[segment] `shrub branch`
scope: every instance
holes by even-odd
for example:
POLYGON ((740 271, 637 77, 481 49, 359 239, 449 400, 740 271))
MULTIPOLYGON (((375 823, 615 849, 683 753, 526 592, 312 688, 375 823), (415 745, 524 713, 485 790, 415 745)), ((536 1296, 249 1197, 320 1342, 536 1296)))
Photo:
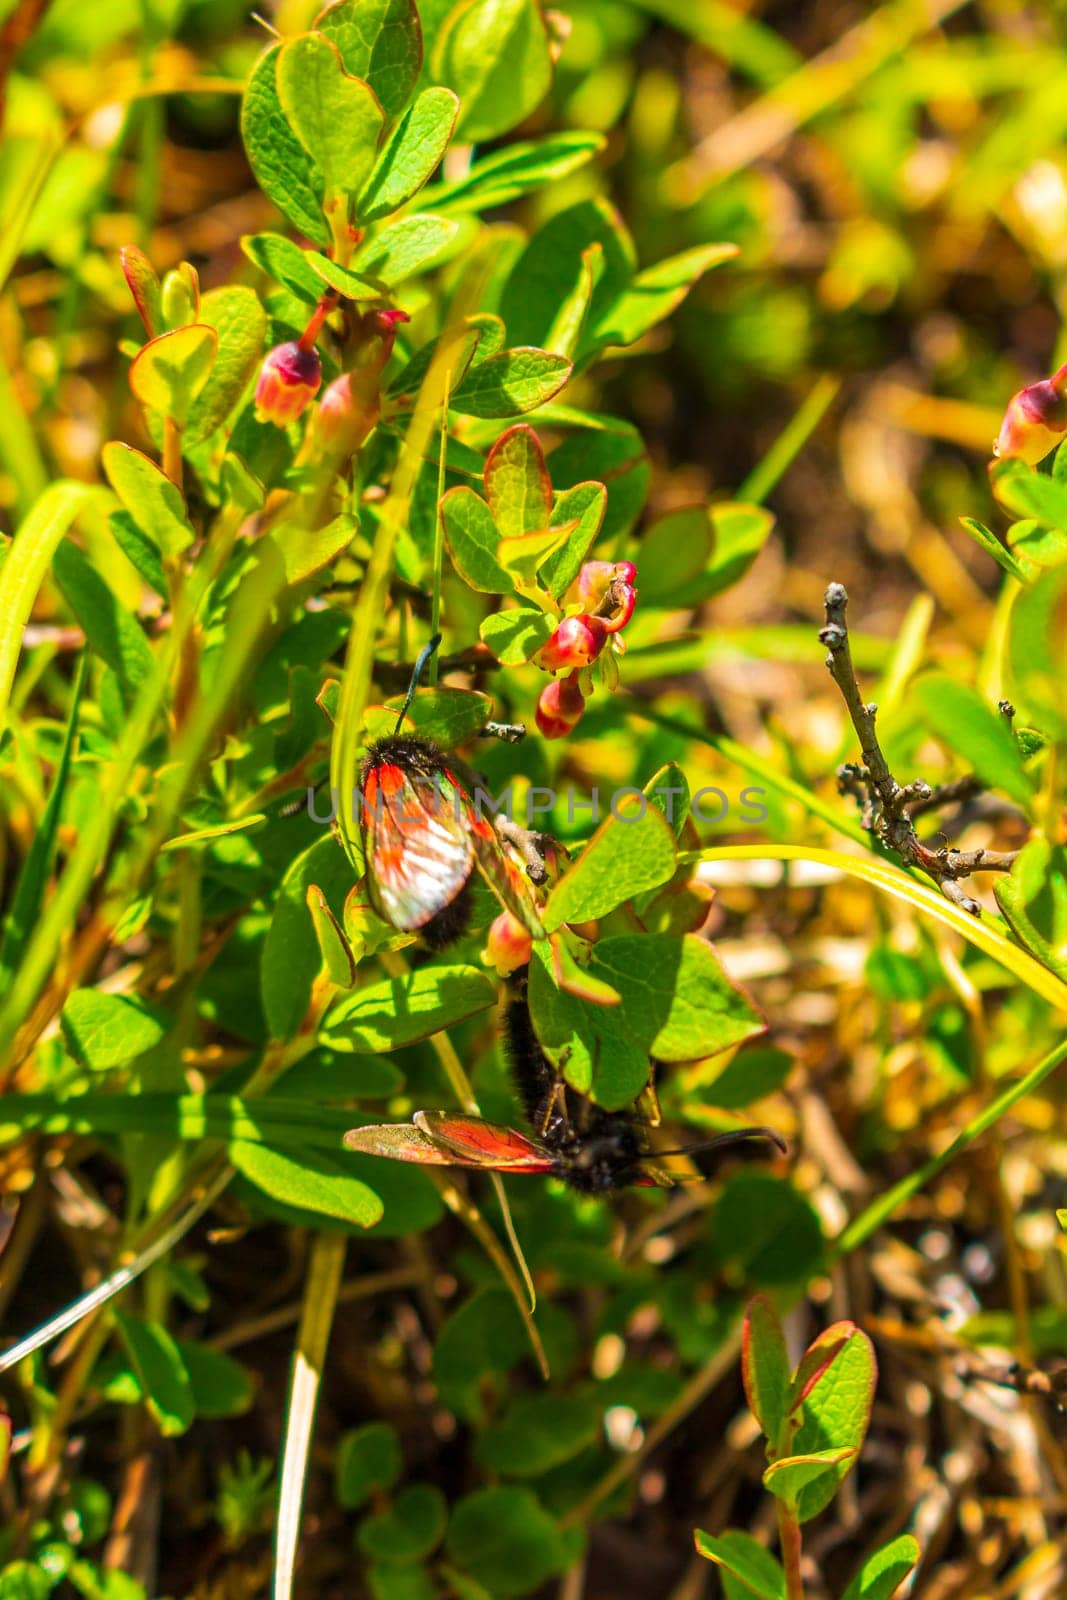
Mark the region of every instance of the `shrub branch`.
MULTIPOLYGON (((1019 852, 961 851, 952 847, 931 849, 919 837, 913 824, 916 816, 975 796, 983 787, 973 775, 936 789, 921 781, 901 785, 894 777, 882 752, 876 729, 877 705, 863 701, 852 660, 846 620, 847 592, 841 583, 830 583, 825 594, 825 625, 818 636, 828 649, 826 665, 843 698, 860 744, 862 764, 849 764, 838 770, 840 792, 851 794, 861 803, 863 826, 905 863, 919 868, 931 877, 949 900, 977 917, 981 906, 960 887, 958 880, 978 871, 1010 872, 1019 852)), ((1004 704, 1001 708, 1006 716, 1011 710, 1004 704)))

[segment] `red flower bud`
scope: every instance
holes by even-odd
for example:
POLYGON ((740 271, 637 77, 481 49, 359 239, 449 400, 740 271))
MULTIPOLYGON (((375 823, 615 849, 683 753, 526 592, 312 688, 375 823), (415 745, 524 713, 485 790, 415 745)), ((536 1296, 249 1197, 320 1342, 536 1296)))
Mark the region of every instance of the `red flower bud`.
POLYGON ((630 583, 617 579, 612 582, 610 593, 614 608, 611 612, 601 618, 608 634, 617 634, 625 627, 632 617, 636 599, 636 591, 630 583))
POLYGON ((563 620, 534 657, 538 665, 549 671, 583 667, 595 660, 603 648, 609 631, 604 621, 598 617, 581 614, 563 620))
POLYGON ((506 910, 498 915, 489 929, 484 957, 487 964, 493 967, 501 977, 505 977, 529 962, 532 952, 532 939, 530 933, 512 913, 506 910))
POLYGON ((255 413, 258 420, 285 426, 300 415, 314 397, 321 383, 322 374, 319 356, 314 348, 303 348, 300 343, 293 341, 273 348, 265 357, 260 372, 255 395, 255 413))
POLYGON ((1059 444, 1067 432, 1067 364, 1058 370, 1051 378, 1030 385, 1015 394, 1008 404, 994 448, 994 455, 1003 458, 1017 458, 1035 466, 1059 444))
POLYGON ((552 739, 564 737, 576 726, 584 711, 584 700, 578 680, 578 673, 574 672, 564 679, 554 679, 545 686, 539 699, 535 715, 538 728, 545 738, 552 739))

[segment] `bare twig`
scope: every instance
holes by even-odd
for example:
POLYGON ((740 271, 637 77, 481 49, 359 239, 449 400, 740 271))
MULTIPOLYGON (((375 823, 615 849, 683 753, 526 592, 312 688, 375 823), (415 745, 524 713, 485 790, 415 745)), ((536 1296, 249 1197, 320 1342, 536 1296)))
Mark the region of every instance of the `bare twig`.
MULTIPOLYGON (((975 916, 980 916, 980 905, 960 888, 958 880, 978 871, 1010 872, 1018 853, 980 850, 964 852, 951 847, 931 849, 916 834, 913 819, 920 814, 975 795, 982 786, 973 776, 935 790, 921 780, 902 786, 894 777, 883 754, 876 731, 877 706, 863 701, 851 656, 846 619, 847 593, 842 584, 830 583, 825 594, 826 622, 818 637, 828 648, 827 667, 843 698, 860 744, 863 765, 848 764, 837 773, 841 790, 858 798, 863 808, 862 825, 906 863, 927 872, 948 899, 975 916)), ((1005 702, 1000 708, 1005 716, 1013 714, 1005 702)))

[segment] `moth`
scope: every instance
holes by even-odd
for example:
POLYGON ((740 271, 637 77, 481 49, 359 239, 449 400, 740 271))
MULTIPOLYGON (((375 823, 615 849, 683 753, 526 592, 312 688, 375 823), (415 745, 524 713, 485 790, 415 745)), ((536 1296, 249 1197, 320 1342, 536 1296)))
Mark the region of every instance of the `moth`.
POLYGON ((527 1133, 471 1115, 452 1111, 417 1111, 409 1124, 372 1125, 348 1131, 344 1141, 349 1150, 412 1163, 555 1176, 582 1194, 602 1194, 630 1186, 674 1186, 679 1179, 658 1161, 662 1157, 690 1154, 752 1140, 767 1140, 784 1153, 787 1146, 774 1130, 764 1127, 742 1127, 678 1149, 650 1151, 645 1124, 631 1111, 607 1111, 563 1082, 543 1052, 534 1030, 524 995, 520 992, 507 1006, 505 1036, 515 1091, 533 1132, 527 1133))
POLYGON ((437 644, 435 638, 421 654, 393 734, 377 741, 366 753, 360 772, 359 819, 370 899, 376 912, 397 930, 419 933, 431 948, 442 948, 461 936, 470 921, 474 873, 478 870, 503 905, 517 916, 533 937, 544 937, 530 880, 504 846, 495 826, 443 752, 431 741, 399 732, 426 660, 437 644))

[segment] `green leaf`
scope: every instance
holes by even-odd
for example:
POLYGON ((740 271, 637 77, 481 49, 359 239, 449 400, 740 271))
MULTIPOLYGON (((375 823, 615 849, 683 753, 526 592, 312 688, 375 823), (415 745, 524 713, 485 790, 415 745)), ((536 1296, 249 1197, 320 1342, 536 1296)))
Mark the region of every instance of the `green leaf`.
POLYGON ((303 233, 318 244, 329 243, 330 233, 322 212, 321 180, 311 159, 290 126, 280 103, 276 74, 281 45, 273 45, 256 63, 249 78, 242 103, 241 130, 249 163, 261 189, 286 217, 303 233))
POLYGON ((701 1086, 700 1097, 705 1103, 725 1109, 739 1110, 772 1093, 782 1085, 794 1066, 794 1057, 784 1050, 771 1047, 747 1049, 736 1054, 711 1081, 701 1086))
MULTIPOLYGON (((372 1600, 439 1600, 441 1592, 437 1581, 423 1565, 398 1566, 371 1565, 366 1574, 372 1600)), ((457 1600, 476 1600, 473 1596, 467 1595, 453 1584, 450 1573, 449 1581, 457 1600)), ((479 1588, 477 1600, 485 1594, 479 1588)))
POLYGON ((177 1340, 176 1345, 191 1387, 195 1413, 198 1418, 226 1418, 244 1414, 251 1408, 254 1396, 251 1379, 242 1365, 229 1355, 200 1342, 177 1340))
POLYGON ((697 1552, 717 1565, 723 1573, 727 1600, 740 1600, 741 1596, 755 1596, 759 1600, 786 1600, 785 1575, 775 1556, 750 1535, 730 1530, 719 1538, 697 1529, 694 1536, 697 1552), (737 1584, 736 1590, 729 1587, 730 1580, 737 1584))
POLYGON ((709 508, 702 506, 676 508, 653 523, 642 535, 638 555, 641 605, 661 606, 686 604, 685 588, 703 576, 710 564, 715 546, 715 538, 709 508))
POLYGON ((559 180, 587 163, 604 148, 606 141, 602 134, 583 131, 568 131, 534 142, 516 143, 478 158, 464 176, 434 187, 432 198, 435 208, 482 211, 505 205, 545 185, 559 180))
POLYGON ((278 550, 288 586, 296 586, 321 571, 346 550, 358 532, 358 523, 349 512, 343 511, 322 526, 308 526, 305 522, 291 521, 278 523, 267 536, 278 550))
POLYGON ((558 308, 544 341, 546 348, 573 360, 577 356, 585 330, 595 288, 603 269, 603 250, 599 242, 593 242, 582 251, 577 267, 577 275, 568 294, 558 308))
POLYGON ((479 633, 482 640, 493 652, 502 665, 517 665, 529 660, 548 639, 553 631, 553 621, 546 613, 534 607, 520 606, 488 615, 480 624, 479 633))
POLYGON ((1063 621, 1067 608, 1067 565, 1046 572, 1016 596, 1010 619, 1008 653, 1012 682, 1012 699, 1045 730, 1061 738, 1067 737, 1067 631, 1063 621))
POLYGON ((675 849, 672 831, 659 811, 646 805, 640 814, 623 812, 609 817, 601 824, 578 858, 555 884, 547 901, 543 921, 549 933, 565 923, 580 923, 600 917, 631 899, 669 880, 675 868, 675 849))
POLYGON ((185 431, 186 442, 193 444, 209 437, 224 423, 240 400, 257 369, 267 332, 267 315, 253 289, 241 286, 229 286, 208 291, 201 297, 198 322, 215 329, 218 339, 218 351, 210 377, 191 408, 185 431))
POLYGON ((321 34, 305 33, 284 44, 277 62, 277 89, 283 112, 294 132, 322 174, 324 182, 324 208, 328 212, 359 191, 375 166, 379 140, 385 124, 385 114, 369 82, 345 72, 338 48, 321 34))
POLYGON ((601 1431, 601 1407, 595 1399, 577 1396, 533 1394, 517 1397, 502 1419, 490 1424, 477 1438, 475 1453, 480 1464, 492 1472, 516 1478, 538 1477, 569 1460, 596 1440, 601 1431))
POLYGON ((46 1600, 55 1588, 55 1576, 47 1572, 38 1564, 16 1559, 6 1563, 0 1574, 0 1600, 46 1600))
POLYGON ((322 968, 331 983, 340 988, 349 989, 355 980, 357 962, 338 919, 333 914, 321 889, 313 884, 307 891, 306 901, 319 949, 322 968))
POLYGON ((399 1437, 394 1427, 384 1422, 372 1422, 343 1434, 338 1444, 335 1468, 335 1490, 339 1506, 349 1510, 359 1509, 375 1492, 389 1491, 401 1477, 403 1466, 399 1437))
POLYGON ((128 702, 153 670, 154 658, 143 627, 116 597, 80 549, 68 541, 55 550, 52 566, 54 578, 93 651, 102 658, 117 676, 128 702))
POLYGON ((358 273, 378 278, 392 287, 419 272, 437 265, 447 256, 458 231, 458 224, 451 219, 427 214, 414 213, 391 224, 365 243, 356 254, 353 265, 358 273))
POLYGON ((122 268, 130 292, 149 337, 153 337, 164 329, 160 281, 151 263, 143 252, 135 246, 126 246, 120 252, 122 268))
POLYGON ((608 487, 608 502, 600 537, 609 544, 626 534, 637 520, 647 495, 651 472, 642 440, 636 429, 619 419, 588 419, 597 426, 588 426, 585 414, 572 412, 571 408, 550 406, 543 418, 547 426, 560 421, 576 430, 550 453, 548 465, 554 483, 559 489, 590 480, 600 480, 608 487))
POLYGON ((196 323, 160 336, 144 345, 130 366, 129 383, 133 392, 143 405, 175 420, 183 428, 195 401, 208 382, 217 356, 219 338, 215 328, 196 323))
POLYGON ((195 1413, 192 1386, 178 1346, 165 1328, 158 1323, 115 1310, 112 1315, 143 1391, 149 1408, 164 1436, 169 1437, 184 1433, 192 1423, 195 1413))
POLYGON ((500 536, 508 538, 548 528, 551 520, 552 487, 545 465, 544 453, 537 435, 528 424, 517 424, 499 436, 487 455, 484 471, 486 499, 500 536))
POLYGON ((118 546, 150 589, 161 598, 167 598, 169 591, 169 586, 158 548, 140 529, 132 516, 126 510, 119 510, 112 513, 108 519, 108 526, 118 546))
POLYGON ((388 1052, 454 1026, 491 1007, 496 1001, 496 990, 484 973, 468 965, 420 967, 402 976, 368 984, 337 1002, 325 1016, 321 1034, 322 1042, 334 1048, 367 1053, 388 1052))
POLYGON ((622 1010, 632 1031, 648 1044, 648 1053, 665 1062, 702 1060, 764 1032, 766 1025, 747 998, 727 977, 712 946, 694 934, 654 937, 630 935, 600 939, 595 947, 597 974, 623 995, 622 1010))
POLYGON ((587 344, 594 342, 618 345, 631 344, 672 313, 705 272, 741 254, 734 244, 712 244, 697 247, 662 262, 638 274, 630 286, 599 319, 587 344))
POLYGON ((466 0, 452 9, 436 41, 433 57, 434 76, 458 92, 461 104, 459 131, 466 142, 478 144, 494 139, 526 119, 546 95, 552 83, 552 63, 546 26, 535 0, 466 0))
MULTIPOLYGON (((503 343, 503 327, 498 318, 486 314, 467 318, 467 333, 461 346, 450 354, 450 387, 457 387, 484 341, 496 339, 503 343)), ((417 395, 440 345, 441 335, 422 345, 388 387, 389 397, 417 395)), ((436 451, 427 451, 427 458, 436 463, 438 456, 436 451)))
POLYGON ((102 463, 107 478, 127 513, 156 549, 167 555, 177 555, 193 542, 195 535, 186 513, 184 498, 174 483, 143 453, 119 441, 111 441, 102 448, 102 463))
POLYGON ((385 1511, 363 1519, 357 1531, 357 1541, 361 1549, 373 1559, 388 1565, 406 1565, 426 1559, 439 1544, 444 1534, 448 1516, 448 1507, 443 1493, 435 1484, 413 1483, 404 1487, 385 1511))
POLYGON ((437 1337, 434 1349, 433 1366, 434 1379, 444 1404, 468 1421, 478 1419, 482 1409, 482 1390, 489 1375, 506 1373, 529 1353, 529 1340, 520 1314, 512 1297, 501 1288, 492 1287, 478 1292, 449 1316, 437 1337))
POLYGON ((992 711, 977 691, 946 674, 930 673, 914 682, 913 693, 924 720, 947 747, 965 760, 987 787, 999 789, 1028 811, 1032 801, 1032 787, 1013 736, 1005 720, 992 711))
POLYGON ((170 1013, 149 1005, 137 997, 107 993, 97 989, 86 988, 73 990, 64 1004, 60 1020, 66 1046, 71 1055, 83 1065, 95 1071, 108 1070, 125 1064, 158 1044, 173 1025, 174 1019, 170 1013))
POLYGON ((1007 573, 1021 583, 1025 582, 1026 576, 1018 561, 990 529, 980 522, 970 517, 959 517, 960 523, 982 549, 1007 573))
POLYGON ((226 1148, 230 1162, 256 1187, 272 1198, 294 1207, 364 1228, 371 1227, 381 1219, 384 1209, 381 1199, 370 1187, 351 1175, 351 1164, 345 1157, 310 1147, 295 1155, 242 1140, 232 1140, 226 1148))
MULTIPOLYGON (((1008 1352, 1018 1349, 1019 1331, 1013 1314, 1006 1310, 986 1310, 971 1315, 958 1329, 958 1337, 971 1347, 996 1346, 1008 1352)), ((1026 1335, 1034 1356, 1061 1356, 1067 1353, 1067 1309, 1059 1304, 1033 1306, 1028 1316, 1026 1335)), ((1057 1213, 1061 1226, 1067 1227, 1067 1212, 1061 1211, 1057 1213)))
MULTIPOLYGON (((476 691, 447 687, 419 689, 405 712, 403 730, 431 740, 443 749, 451 750, 467 742, 481 732, 492 715, 493 703, 488 696, 476 691)), ((387 708, 387 724, 378 732, 368 732, 369 740, 393 731, 400 706, 387 708)))
POLYGON ((314 884, 325 894, 327 904, 336 917, 342 917, 344 900, 354 883, 351 865, 329 832, 292 861, 281 882, 261 958, 261 991, 265 1014, 273 1039, 290 1039, 296 1034, 308 1010, 313 984, 322 963, 307 905, 307 893, 314 884))
POLYGON ((1067 981, 1067 849, 1060 845, 1053 847, 1043 837, 1035 837, 1023 847, 1009 875, 998 877, 994 889, 997 902, 1012 930, 1021 943, 1051 970, 1067 981))
POLYGON ((321 12, 314 26, 337 46, 347 73, 369 82, 390 120, 403 110, 418 79, 422 64, 422 32, 415 0, 342 0, 321 12))
POLYGON ((730 985, 709 946, 693 935, 677 936, 629 936, 601 938, 593 948, 584 975, 618 996, 618 1004, 593 1003, 556 986, 549 969, 549 956, 542 945, 536 944, 530 970, 530 1009, 537 1034, 550 1059, 560 1067, 569 1082, 610 1110, 631 1102, 647 1082, 649 1056, 664 1060, 693 1060, 712 1055, 762 1031, 763 1024, 744 997, 730 985))
POLYGON ((364 225, 391 214, 407 203, 426 183, 441 161, 450 141, 458 113, 459 103, 455 94, 446 87, 430 87, 422 91, 393 130, 358 198, 357 218, 364 225))
POLYGON ((603 524, 607 505, 607 490, 602 483, 582 482, 564 491, 557 497, 552 519, 553 524, 575 524, 564 546, 545 561, 539 570, 541 580, 553 597, 559 601, 577 577, 583 563, 587 558, 603 524))
POLYGON ((709 570, 701 587, 700 599, 710 598, 733 586, 748 570, 764 545, 775 524, 775 517, 761 506, 724 502, 712 506, 710 511, 714 533, 714 550, 709 570))
MULTIPOLYGON (((810 1205, 788 1182, 762 1171, 741 1171, 728 1178, 714 1212, 714 1228, 717 1252, 731 1276, 767 1288, 804 1283, 819 1267, 824 1253, 820 1221, 810 1205)), ((822 1438, 794 1443, 794 1449, 817 1449, 837 1444, 840 1440, 822 1438)))
POLYGON ((258 267, 300 299, 315 304, 322 295, 322 278, 311 266, 310 253, 302 249, 292 241, 277 233, 265 232, 241 237, 242 252, 258 267))
POLYGON ((307 261, 320 283, 326 283, 351 300, 358 301, 377 300, 381 295, 381 289, 374 283, 319 252, 307 252, 307 261))
POLYGON ((845 1591, 842 1600, 892 1600, 899 1586, 918 1563, 921 1552, 918 1543, 913 1536, 906 1534, 895 1539, 865 1559, 860 1569, 845 1591))
POLYGON ((744 1320, 741 1364, 746 1399, 771 1448, 777 1450, 787 1412, 791 1380, 791 1370, 780 1321, 770 1301, 765 1296, 757 1296, 748 1304, 744 1320))
POLYGON ((470 588, 486 593, 503 594, 511 592, 512 584, 497 555, 500 535, 486 501, 466 486, 458 486, 447 491, 440 503, 445 541, 456 572, 470 588))
POLYGON ((453 408, 462 414, 486 418, 502 418, 518 415, 535 409, 560 391, 569 380, 573 364, 564 357, 531 347, 516 347, 502 352, 471 367, 450 401, 453 408))
MULTIPOLYGON (((603 266, 593 291, 587 323, 594 327, 631 283, 635 265, 634 247, 620 216, 608 202, 598 197, 582 200, 551 217, 535 234, 516 263, 506 283, 499 308, 511 341, 518 345, 543 345, 562 305, 575 286, 583 253, 594 243, 601 245, 603 266)), ((580 472, 583 478, 602 477, 598 470, 590 467, 580 472)))
MULTIPOLYGON (((801 1491, 815 1485, 829 1473, 843 1466, 847 1471, 853 1465, 858 1452, 855 1448, 838 1448, 814 1452, 804 1455, 795 1454, 774 1462, 764 1472, 762 1482, 769 1492, 795 1510, 801 1491)), ((840 1478, 834 1476, 833 1482, 835 1488, 840 1478)))
POLYGON ((1017 517, 1033 518, 1045 527, 1067 530, 1067 483, 1039 472, 1016 458, 994 462, 990 470, 990 478, 995 498, 1017 517))
MULTIPOLYGON (((852 1450, 858 1453, 862 1446, 868 1426, 876 1378, 874 1351, 869 1338, 860 1330, 843 1323, 840 1328, 850 1330, 839 1351, 811 1387, 802 1404, 800 1425, 793 1439, 792 1452, 798 1455, 809 1455, 826 1450, 852 1450)), ((808 1521, 827 1505, 857 1458, 853 1455, 823 1477, 800 1489, 796 1514, 801 1523, 808 1521)), ((836 1331, 828 1328, 824 1337, 836 1331)))
POLYGON ((500 1600, 530 1593, 569 1565, 569 1551, 556 1521, 547 1513, 532 1492, 519 1486, 478 1489, 454 1504, 446 1543, 449 1556, 500 1600))

